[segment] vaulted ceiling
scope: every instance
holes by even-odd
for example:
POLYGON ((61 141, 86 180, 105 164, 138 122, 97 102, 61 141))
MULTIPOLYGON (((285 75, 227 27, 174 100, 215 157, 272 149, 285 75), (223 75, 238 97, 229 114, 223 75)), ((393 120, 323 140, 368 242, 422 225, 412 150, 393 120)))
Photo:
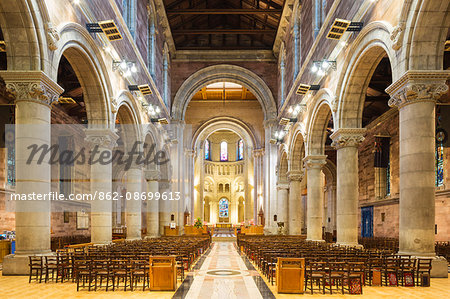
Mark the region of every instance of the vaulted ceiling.
POLYGON ((165 7, 176 49, 181 50, 243 50, 248 49, 255 50, 259 49, 264 50, 272 49, 280 21, 285 0, 164 0, 165 7))

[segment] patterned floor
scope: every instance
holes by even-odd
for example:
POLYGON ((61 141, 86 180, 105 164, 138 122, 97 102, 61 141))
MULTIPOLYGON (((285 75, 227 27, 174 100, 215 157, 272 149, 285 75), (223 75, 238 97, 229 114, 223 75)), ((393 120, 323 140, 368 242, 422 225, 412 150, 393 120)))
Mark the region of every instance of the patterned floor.
POLYGON ((214 236, 212 237, 237 237, 232 233, 216 233, 212 235, 214 236))
MULTIPOLYGON (((107 292, 103 291, 91 292, 84 291, 76 292, 76 284, 70 283, 59 284, 52 283, 42 284, 34 283, 28 284, 28 277, 18 276, 2 276, 0 271, 0 298, 24 298, 28 299, 61 298, 156 298, 194 299, 199 298, 227 299, 232 298, 246 299, 263 298, 279 298, 286 299, 293 298, 312 297, 312 294, 298 295, 278 294, 275 286, 271 286, 246 258, 239 255, 234 243, 230 242, 216 242, 209 251, 202 256, 182 284, 180 282, 177 292, 172 292, 126 291, 107 292)), ((382 298, 395 299, 405 298, 409 299, 418 298, 447 298, 450 291, 450 278, 445 279, 431 279, 431 287, 427 288, 415 287, 363 287, 363 296, 357 295, 342 295, 338 294, 328 295, 315 294, 316 297, 329 298, 382 298)))
POLYGON ((173 297, 178 299, 185 298, 193 299, 196 298, 230 299, 245 298, 275 298, 258 273, 251 264, 240 256, 235 247, 235 244, 230 242, 218 242, 213 244, 212 249, 198 268, 193 271, 188 278, 189 283, 184 283, 173 297))

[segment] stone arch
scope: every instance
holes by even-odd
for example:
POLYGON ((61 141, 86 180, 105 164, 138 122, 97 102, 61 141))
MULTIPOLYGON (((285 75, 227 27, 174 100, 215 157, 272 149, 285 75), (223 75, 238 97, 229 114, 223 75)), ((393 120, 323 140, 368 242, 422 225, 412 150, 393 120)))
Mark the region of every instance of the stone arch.
POLYGON ((287 177, 288 169, 288 156, 286 151, 282 151, 280 158, 280 162, 278 170, 278 183, 287 183, 288 181, 288 175, 287 177))
POLYGON ((344 71, 340 77, 336 92, 339 96, 339 103, 333 107, 338 108, 334 118, 335 124, 335 129, 342 128, 360 128, 362 125, 362 119, 365 97, 365 92, 370 82, 372 75, 381 59, 387 55, 389 59, 392 71, 393 82, 402 75, 396 66, 396 56, 392 47, 392 42, 390 39, 391 26, 387 23, 378 21, 369 24, 364 28, 353 43, 346 60, 344 63, 344 71))
POLYGON ((333 116, 331 103, 334 98, 329 91, 325 90, 321 90, 315 97, 313 109, 311 109, 311 113, 309 117, 309 122, 307 137, 307 155, 324 155, 325 149, 325 143, 327 136, 327 128, 330 118, 333 116))
POLYGON ((406 70, 442 70, 443 64, 444 46, 450 24, 450 4, 448 1, 434 0, 413 0, 411 1, 405 1, 399 21, 393 36, 398 42, 397 48, 404 47, 402 58, 406 60, 406 70), (403 45, 399 44, 403 42, 403 45))
POLYGON ((289 162, 290 160, 289 171, 300 171, 303 167, 303 159, 305 155, 305 149, 304 138, 300 130, 296 130, 298 131, 295 131, 292 139, 290 151, 289 150, 290 155, 289 162))
POLYGON ((140 126, 141 122, 138 114, 137 107, 135 107, 133 97, 129 91, 122 91, 118 97, 118 105, 117 112, 115 116, 116 120, 118 118, 121 120, 119 125, 123 125, 122 130, 124 133, 125 140, 123 140, 129 147, 125 146, 125 150, 130 150, 132 145, 135 141, 144 142, 140 126))
POLYGON ((206 139, 213 133, 218 130, 227 129, 236 133, 244 142, 249 150, 256 148, 259 148, 260 144, 251 130, 245 123, 237 119, 230 117, 218 117, 210 120, 206 122, 194 133, 191 146, 192 149, 199 151, 203 148, 203 144, 206 139))
POLYGON ((83 89, 85 103, 89 126, 95 126, 100 125, 109 127, 113 125, 113 117, 111 117, 111 102, 109 98, 111 94, 110 85, 107 74, 107 71, 102 62, 101 55, 94 41, 85 28, 78 24, 72 23, 66 23, 61 28, 61 37, 58 43, 58 50, 54 53, 51 65, 54 67, 50 71, 50 77, 56 80, 59 62, 64 55, 73 68, 83 89))
POLYGON ((254 73, 247 69, 239 66, 223 64, 225 65, 217 65, 204 68, 191 75, 187 80, 185 80, 177 92, 174 99, 172 110, 172 118, 178 120, 183 120, 188 104, 197 91, 206 85, 217 82, 226 81, 243 85, 253 93, 261 104, 266 120, 275 118, 277 111, 275 101, 271 91, 264 81, 254 73))
POLYGON ((44 48, 42 47, 43 43, 42 38, 45 34, 42 29, 42 25, 37 24, 40 20, 40 13, 36 10, 43 9, 43 14, 47 15, 45 5, 40 1, 39 8, 33 6, 32 1, 20 0, 0 1, 0 25, 2 29, 6 46, 8 70, 42 70, 41 58, 46 56, 44 48))

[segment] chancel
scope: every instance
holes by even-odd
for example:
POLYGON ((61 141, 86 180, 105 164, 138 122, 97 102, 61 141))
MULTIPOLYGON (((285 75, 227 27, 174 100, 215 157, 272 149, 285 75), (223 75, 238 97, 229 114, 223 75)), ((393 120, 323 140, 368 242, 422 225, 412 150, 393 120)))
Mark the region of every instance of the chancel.
POLYGON ((303 296, 390 298, 444 298, 449 295, 450 223, 450 0, 219 0, 0 0, 0 245, 0 295, 6 298, 64 297, 243 298, 296 298, 303 296))

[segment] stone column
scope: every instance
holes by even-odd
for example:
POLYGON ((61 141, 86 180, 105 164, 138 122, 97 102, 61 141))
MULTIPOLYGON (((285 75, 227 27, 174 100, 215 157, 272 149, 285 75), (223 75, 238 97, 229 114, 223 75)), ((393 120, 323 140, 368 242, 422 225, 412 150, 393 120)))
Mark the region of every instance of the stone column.
POLYGON ((270 143, 270 139, 271 139, 276 129, 277 121, 274 119, 264 121, 265 133, 265 142, 264 177, 264 205, 265 227, 264 229, 266 234, 273 234, 277 232, 277 227, 273 220, 276 213, 277 204, 276 201, 276 176, 277 150, 277 146, 270 143))
MULTIPOLYGON (((51 131, 50 127, 51 119, 51 102, 57 99, 64 90, 42 72, 23 72, 1 71, 0 75, 6 83, 6 89, 14 96, 16 105, 15 114, 16 194, 24 194, 28 196, 33 193, 47 196, 51 190, 51 166, 49 162, 50 154, 46 155, 42 163, 38 162, 40 155, 36 155, 29 164, 27 161, 30 156, 29 146, 34 145, 51 147, 51 131)), ((16 249, 15 256, 8 256, 3 265, 3 274, 28 274, 28 255, 51 253, 50 244, 50 200, 33 201, 28 199, 27 201, 15 201, 16 249)))
POLYGON ((449 77, 449 71, 409 71, 385 90, 392 96, 389 106, 397 106, 399 110, 400 170, 399 243, 399 253, 417 256, 435 256, 435 249, 434 245, 435 239, 434 229, 435 221, 435 104, 442 94, 446 93, 448 89, 446 81, 449 77))
POLYGON ((260 149, 256 149, 251 153, 253 153, 254 169, 254 188, 253 192, 254 202, 254 206, 253 215, 255 224, 260 225, 262 224, 258 222, 258 215, 259 209, 264 205, 262 198, 263 191, 262 170, 262 158, 264 154, 264 150, 260 149))
POLYGON ((145 170, 145 177, 147 184, 147 237, 159 237, 159 200, 154 200, 156 192, 159 192, 159 185, 158 181, 160 177, 159 171, 155 170, 145 170), (153 199, 149 201, 149 194, 153 194, 153 199))
POLYGON ((358 246, 358 206, 359 194, 358 190, 359 186, 358 171, 359 171, 358 162, 358 146, 364 139, 363 135, 366 129, 350 128, 343 128, 336 131, 330 136, 333 140, 333 145, 337 150, 337 239, 337 244, 348 246, 358 246))
POLYGON ((284 223, 284 227, 283 231, 286 232, 288 231, 288 224, 289 220, 288 215, 288 211, 289 185, 286 183, 278 183, 277 186, 277 201, 278 205, 277 210, 277 220, 278 222, 282 222, 284 223))
POLYGON ((130 169, 127 172, 127 195, 126 216, 127 236, 127 240, 134 240, 141 239, 142 209, 142 170, 141 166, 136 165, 132 165, 130 169))
POLYGON ((307 170, 307 240, 314 241, 322 241, 322 230, 323 196, 320 194, 323 193, 323 187, 321 184, 321 169, 326 163, 326 156, 322 155, 314 156, 310 155, 304 158, 305 167, 307 170))
MULTIPOLYGON (((173 213, 173 208, 170 200, 163 200, 160 198, 158 202, 159 212, 159 227, 160 235, 164 235, 164 226, 169 226, 172 221, 171 220, 171 215, 176 213, 173 213)), ((159 191, 161 195, 165 192, 170 192, 172 188, 172 185, 170 181, 163 181, 159 183, 159 191)))
POLYGON ((290 235, 300 235, 302 230, 302 220, 304 213, 303 209, 301 196, 302 190, 302 180, 304 176, 304 172, 300 171, 288 171, 289 189, 289 200, 288 204, 289 208, 288 217, 288 230, 290 235))
MULTIPOLYGON (((107 198, 107 194, 111 194, 112 190, 112 163, 91 163, 90 177, 91 185, 91 194, 102 194, 106 196, 101 201, 98 195, 91 203, 91 242, 95 244, 104 244, 112 242, 112 200, 104 200, 107 198)), ((118 137, 112 130, 105 128, 90 128, 85 131, 86 135, 86 139, 91 146, 92 151, 100 153, 91 157, 94 162, 100 155, 112 157, 112 150, 116 143, 118 137)))
POLYGON ((327 212, 327 217, 331 219, 329 223, 327 218, 327 229, 330 233, 337 229, 336 228, 336 185, 332 184, 328 184, 326 188, 327 188, 327 207, 328 205, 327 212))

